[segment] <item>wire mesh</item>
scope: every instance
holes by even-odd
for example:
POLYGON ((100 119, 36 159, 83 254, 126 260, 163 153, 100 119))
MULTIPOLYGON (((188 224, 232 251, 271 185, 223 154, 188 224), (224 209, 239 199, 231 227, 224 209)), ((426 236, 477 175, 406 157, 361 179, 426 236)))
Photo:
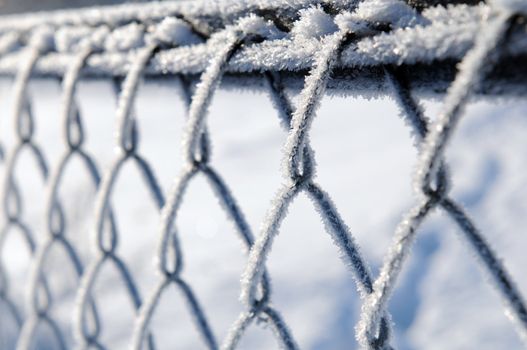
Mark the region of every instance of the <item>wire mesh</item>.
POLYGON ((111 265, 116 269, 136 314, 134 332, 129 345, 134 349, 157 348, 150 324, 165 290, 172 284, 183 296, 205 348, 235 349, 252 323, 269 325, 282 348, 295 349, 299 347, 287 323, 273 303, 266 261, 290 205, 302 191, 310 198, 357 285, 363 305, 356 336, 363 349, 391 349, 392 322, 386 307, 422 222, 437 207, 449 215, 501 295, 508 315, 522 338, 527 338, 527 311, 523 297, 490 244, 450 193, 449 169, 444 155, 469 97, 487 83, 492 91, 493 82, 486 79, 511 51, 511 40, 520 54, 523 47, 516 30, 525 7, 499 3, 473 5, 474 12, 462 17, 468 23, 436 40, 449 38, 450 52, 432 48, 420 56, 413 50, 398 53, 388 43, 427 29, 430 19, 473 11, 465 5, 431 10, 427 17, 401 1, 322 2, 300 1, 288 2, 247 2, 231 7, 219 4, 204 11, 198 4, 151 4, 35 16, 18 22, 16 17, 0 20, 0 72, 15 75, 12 119, 16 120, 16 144, 5 152, 2 223, 0 254, 8 249, 7 235, 21 234, 32 257, 32 274, 26 287, 29 297, 25 312, 18 306, 9 288, 13 280, 0 258, 0 298, 3 309, 18 324, 17 349, 34 348, 35 332, 42 324, 49 328, 60 349, 68 348, 65 331, 51 311, 56 297, 47 285, 51 275, 61 272, 45 269, 52 247, 61 247, 79 279, 75 317, 75 343, 80 348, 108 348, 101 338, 100 303, 94 290, 102 268, 111 265), (315 180, 316 164, 309 140, 310 127, 326 89, 382 89, 394 96, 410 128, 415 131, 419 156, 414 189, 421 199, 397 227, 379 275, 375 277, 331 197, 315 180), (208 107, 225 74, 231 77, 231 84, 242 86, 256 85, 267 90, 287 135, 284 145, 283 174, 285 184, 279 189, 258 234, 254 234, 228 184, 213 165, 207 121, 208 107), (195 291, 182 275, 185 263, 176 222, 189 184, 198 174, 204 175, 249 253, 242 279, 241 298, 245 309, 233 323, 226 338, 218 340, 195 291), (139 82, 146 75, 165 75, 180 83, 189 110, 182 145, 184 163, 172 190, 166 195, 148 161, 139 151, 140 132, 134 109, 139 82), (124 164, 135 163, 161 217, 156 267, 159 278, 146 297, 140 294, 129 267, 117 253, 120 234, 111 200, 124 164), (83 118, 76 102, 76 86, 86 75, 111 76, 118 96, 113 163, 101 172, 93 157, 84 150, 83 118), (69 237, 59 191, 72 158, 79 158, 98 192, 93 227, 95 253, 85 266, 69 237), (46 157, 33 137, 35 127, 28 85, 33 76, 54 75, 62 78, 62 122, 64 149, 55 169, 48 169, 46 157), (462 59, 439 116, 431 122, 413 96, 411 83, 403 65, 412 61, 440 60, 446 57, 462 59), (48 188, 45 212, 46 239, 38 246, 24 216, 24 208, 17 179, 17 160, 28 149, 48 188), (297 103, 293 104, 285 88, 305 76, 297 103), (357 87, 357 77, 341 73, 354 68, 369 76, 370 83, 357 87), (295 56, 289 50, 302 41, 313 44, 295 56), (304 24, 317 17, 320 25, 310 32, 304 24), (459 41, 455 36, 470 27, 476 31, 459 41), (281 48, 287 55, 272 56, 281 48), (363 46, 376 41, 384 45, 363 46), (360 70, 369 65, 370 71, 360 70))

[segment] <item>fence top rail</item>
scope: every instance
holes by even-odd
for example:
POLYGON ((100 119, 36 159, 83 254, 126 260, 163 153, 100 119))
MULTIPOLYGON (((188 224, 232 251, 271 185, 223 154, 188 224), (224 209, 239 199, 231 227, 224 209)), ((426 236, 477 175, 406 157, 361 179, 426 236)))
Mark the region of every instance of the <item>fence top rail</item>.
MULTIPOLYGON (((418 10, 399 0, 375 0, 358 3, 354 0, 244 0, 240 1, 227 0, 214 2, 200 1, 184 1, 119 5, 18 15, 0 16, 0 75, 9 76, 16 74, 27 47, 36 33, 47 30, 50 37, 47 49, 41 55, 33 70, 33 76, 63 77, 82 40, 90 40, 103 29, 98 49, 86 60, 84 76, 101 77, 125 76, 129 64, 140 48, 149 44, 156 33, 165 30, 167 19, 184 23, 196 40, 188 40, 184 43, 167 41, 160 45, 145 69, 147 76, 161 76, 178 74, 192 75, 202 73, 224 43, 225 32, 231 30, 249 16, 257 17, 273 29, 273 34, 242 45, 235 51, 226 68, 226 72, 239 78, 236 84, 244 86, 260 86, 250 79, 245 82, 247 76, 272 71, 294 76, 309 69, 326 36, 346 25, 353 28, 353 35, 342 50, 335 69, 342 72, 340 81, 329 85, 330 89, 358 91, 383 89, 376 81, 383 76, 382 68, 386 66, 400 66, 406 69, 408 80, 414 80, 414 87, 430 92, 443 92, 455 75, 455 66, 472 46, 483 21, 492 14, 491 5, 484 3, 426 7, 418 10)), ((523 64, 497 65, 497 71, 488 78, 489 83, 479 91, 489 94, 523 94, 526 89, 522 83, 527 74, 523 64)), ((527 55, 526 18, 518 16, 499 58, 520 63, 527 55)))

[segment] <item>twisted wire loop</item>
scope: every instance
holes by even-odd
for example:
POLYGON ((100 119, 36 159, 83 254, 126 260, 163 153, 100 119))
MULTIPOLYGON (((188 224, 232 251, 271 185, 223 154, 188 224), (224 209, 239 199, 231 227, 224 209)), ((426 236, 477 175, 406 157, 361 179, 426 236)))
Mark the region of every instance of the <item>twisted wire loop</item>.
MULTIPOLYGON (((270 317, 267 304, 269 300, 262 301, 257 298, 258 283, 264 272, 265 263, 289 206, 301 191, 306 191, 319 213, 325 225, 326 230, 340 250, 341 257, 350 267, 362 298, 373 292, 372 278, 368 267, 361 255, 350 231, 338 212, 329 195, 313 180, 314 172, 314 163, 312 150, 308 142, 308 133, 336 61, 344 44, 352 38, 352 34, 345 25, 340 25, 338 31, 322 38, 321 49, 308 76, 306 76, 303 90, 301 91, 297 108, 294 111, 277 75, 269 72, 267 79, 273 102, 277 109, 285 129, 290 129, 285 145, 284 172, 287 183, 282 188, 273 202, 261 231, 250 253, 247 265, 242 278, 242 298, 248 310, 240 315, 239 319, 233 326, 224 344, 224 349, 234 349, 252 320, 262 312, 270 317)), ((389 344, 390 324, 387 312, 382 318, 376 336, 370 340, 371 347, 377 349, 391 349, 389 344)), ((298 348, 289 332, 284 332, 279 339, 283 340, 282 347, 289 349, 298 348)))
MULTIPOLYGON (((117 255, 118 237, 117 225, 111 207, 112 193, 117 182, 119 173, 126 162, 131 161, 136 164, 146 186, 152 196, 153 201, 159 210, 164 204, 165 199, 156 177, 147 160, 138 153, 139 131, 133 107, 139 84, 144 69, 159 44, 156 42, 150 42, 139 51, 131 63, 129 71, 125 78, 119 95, 117 108, 116 155, 109 169, 105 172, 97 193, 95 225, 95 243, 96 257, 91 261, 82 277, 78 294, 77 315, 76 319, 78 344, 78 348, 87 348, 94 347, 100 349, 105 348, 100 339, 100 331, 101 327, 97 324, 89 324, 87 316, 93 315, 93 301, 97 297, 92 293, 103 265, 112 264, 123 284, 133 307, 136 311, 140 308, 142 300, 131 272, 122 259, 117 255)), ((153 336, 148 334, 148 349, 155 349, 153 336)))
MULTIPOLYGON (((3 217, 4 223, 0 233, 0 300, 7 308, 8 315, 15 321, 18 328, 22 327, 24 316, 24 312, 18 308, 16 299, 9 294, 10 279, 7 273, 3 256, 6 250, 6 239, 8 234, 14 230, 18 231, 30 255, 34 255, 36 248, 36 241, 31 227, 24 218, 21 188, 17 181, 17 165, 24 151, 28 151, 37 167, 37 171, 45 183, 48 176, 47 162, 38 144, 35 143, 33 138, 35 128, 28 88, 29 80, 34 67, 39 58, 49 49, 49 32, 44 28, 29 39, 29 45, 24 49, 27 53, 26 60, 21 63, 14 82, 13 119, 16 124, 16 145, 8 152, 4 175, 4 181, 2 190, 3 196, 3 217)), ((41 279, 37 301, 40 308, 46 308, 50 298, 50 293, 48 285, 45 279, 41 279)), ((58 331, 54 323, 47 320, 46 324, 51 331, 52 335, 59 339, 58 331)))
POLYGON ((417 230, 423 221, 435 207, 439 206, 456 222, 463 236, 467 240, 502 297, 508 310, 507 315, 515 324, 521 338, 527 341, 527 310, 525 302, 509 274, 490 246, 460 205, 448 196, 448 177, 443 158, 446 146, 458 123, 471 92, 496 63, 499 49, 511 25, 514 12, 498 9, 482 26, 482 31, 471 50, 460 64, 458 75, 448 91, 441 114, 433 123, 428 122, 423 115, 420 107, 413 99, 409 91, 389 69, 386 72, 387 79, 393 90, 402 110, 419 137, 420 155, 416 183, 417 191, 421 196, 421 202, 408 213, 397 227, 393 243, 386 257, 380 273, 374 284, 374 293, 368 297, 357 330, 362 346, 368 347, 368 340, 379 321, 382 310, 384 310, 392 292, 398 276, 415 240, 417 230))
MULTIPOLYGON (((83 274, 84 267, 80 257, 70 239, 66 235, 67 229, 63 206, 59 194, 59 190, 69 164, 75 156, 81 160, 95 188, 100 184, 100 174, 94 158, 83 149, 85 138, 81 115, 75 100, 75 93, 81 72, 89 56, 98 51, 92 43, 86 43, 71 62, 70 67, 64 76, 62 84, 63 90, 63 103, 62 118, 65 143, 66 147, 49 181, 49 187, 47 197, 46 217, 48 234, 46 240, 38 249, 33 262, 30 289, 30 316, 26 319, 16 349, 21 350, 29 349, 35 341, 35 333, 39 325, 43 321, 50 323, 56 328, 60 347, 64 349, 68 349, 64 331, 60 329, 58 322, 53 319, 51 312, 53 305, 51 294, 47 304, 43 307, 39 305, 38 292, 44 278, 55 273, 45 269, 46 262, 50 257, 53 246, 59 246, 63 250, 68 262, 73 268, 78 278, 83 274)), ((96 333, 100 333, 100 328, 96 306, 93 300, 89 300, 89 307, 92 323, 96 333)))
MULTIPOLYGON (((176 223, 186 190, 194 177, 200 173, 204 176, 218 199, 228 218, 233 221, 236 232, 247 250, 253 245, 252 231, 237 201, 219 173, 210 164, 210 142, 206 125, 207 112, 215 92, 219 85, 230 58, 240 47, 259 40, 263 36, 273 35, 273 29, 270 23, 254 15, 240 20, 236 25, 228 27, 222 32, 217 34, 224 44, 211 61, 208 67, 202 75, 189 102, 188 117, 185 128, 183 147, 185 164, 174 185, 162 210, 161 230, 157 260, 157 268, 161 278, 142 308, 136 324, 132 345, 132 349, 141 349, 147 331, 163 293, 172 284, 180 291, 188 306, 203 342, 209 349, 218 349, 217 341, 202 308, 191 287, 181 276, 184 266, 184 261, 176 223)), ((280 317, 269 307, 268 314, 276 329, 285 330, 280 317)), ((260 285, 263 300, 267 299, 269 292, 269 280, 264 272, 260 285)), ((183 89, 188 97, 188 85, 183 81, 183 89)))
MULTIPOLYGON (((17 44, 20 38, 19 34, 13 33, 10 35, 4 35, 4 36, 0 38, 0 56, 1 56, 5 55, 8 50, 12 46, 17 44)), ((2 142, 1 144, 0 142, 0 162, 4 162, 6 156, 5 151, 5 147, 2 142)), ((0 271, 0 286, 1 284, 1 273, 0 271)))
MULTIPOLYGON (((355 279, 360 296, 364 299, 367 295, 373 293, 373 281, 370 270, 366 262, 360 253, 358 246, 354 240, 349 228, 345 223, 331 199, 330 195, 323 190, 312 178, 307 180, 305 189, 316 207, 324 223, 329 234, 341 251, 341 257, 348 267, 350 266, 355 279)), ((292 118, 293 110, 291 103, 286 95, 278 74, 273 73, 268 75, 271 94, 271 98, 275 101, 275 105, 281 115, 281 119, 284 121, 283 125, 287 130, 292 118)), ((379 332, 379 338, 374 340, 375 346, 379 347, 381 342, 385 342, 391 330, 390 320, 390 316, 387 312, 382 320, 379 332)), ((303 147, 310 150, 304 153, 304 157, 312 157, 313 154, 308 143, 303 147)), ((315 162, 310 159, 310 163, 315 162)))

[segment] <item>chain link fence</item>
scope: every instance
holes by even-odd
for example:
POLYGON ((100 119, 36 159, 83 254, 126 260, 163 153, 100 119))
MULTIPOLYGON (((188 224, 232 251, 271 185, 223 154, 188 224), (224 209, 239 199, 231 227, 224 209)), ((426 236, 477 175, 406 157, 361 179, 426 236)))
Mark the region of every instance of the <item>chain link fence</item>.
POLYGON ((386 306, 424 219, 435 209, 443 210, 452 220, 502 298, 508 315, 521 337, 527 337, 527 311, 523 297, 490 244, 455 199, 451 197, 449 169, 444 154, 471 94, 521 94, 526 84, 522 79, 511 79, 501 62, 520 58, 527 47, 524 38, 526 7, 519 2, 496 1, 489 4, 430 7, 420 3, 420 11, 398 0, 335 1, 293 1, 202 4, 194 2, 135 5, 0 19, 0 73, 13 76, 13 115, 16 125, 16 144, 3 152, 2 222, 0 252, 9 250, 7 235, 21 235, 32 258, 31 276, 24 288, 29 291, 26 312, 20 308, 11 286, 18 280, 9 275, 4 259, 0 259, 0 303, 4 316, 16 322, 16 349, 35 348, 38 328, 45 325, 59 348, 69 349, 64 327, 52 314, 57 297, 49 286, 50 277, 61 272, 44 268, 56 246, 66 252, 64 264, 71 266, 78 277, 77 302, 73 315, 76 347, 107 349, 100 336, 104 328, 99 318, 101 303, 95 290, 103 267, 114 267, 136 312, 134 331, 130 344, 133 349, 155 349, 158 345, 150 327, 160 300, 169 286, 174 286, 184 297, 204 346, 210 349, 235 349, 255 320, 268 326, 283 349, 298 349, 297 341, 279 311, 273 304, 266 260, 291 203, 303 192, 311 199, 325 225, 325 229, 354 278, 363 306, 356 336, 363 349, 391 349, 392 321, 386 306), (416 138, 419 155, 414 182, 419 200, 399 224, 378 276, 374 275, 330 195, 316 182, 316 164, 309 136, 311 125, 326 89, 347 91, 368 90, 392 94, 416 138), (213 166, 207 119, 208 108, 223 79, 223 84, 267 90, 286 134, 282 169, 285 182, 276 195, 258 232, 247 223, 243 210, 220 171, 213 166), (241 298, 244 308, 224 339, 218 339, 194 290, 183 275, 185 262, 176 221, 188 186, 199 173, 206 179, 249 253, 242 279, 241 298), (134 104, 142 77, 167 76, 181 84, 188 111, 182 146, 184 163, 170 193, 164 193, 146 157, 139 152, 140 128, 136 121, 134 104), (156 269, 159 277, 147 295, 141 295, 129 267, 117 252, 120 235, 112 199, 122 168, 129 163, 135 163, 161 217, 156 269), (88 75, 112 79, 118 99, 113 162, 102 170, 86 149, 83 118, 76 101, 76 85, 88 75), (85 265, 72 242, 59 193, 69 163, 79 158, 97 191, 93 228, 93 254, 85 265), (27 85, 33 77, 61 78, 62 103, 61 122, 65 147, 55 167, 50 168, 47 157, 33 136, 36 126, 27 85), (38 245, 23 209, 32 203, 23 201, 16 166, 22 153, 30 153, 38 171, 31 176, 40 177, 46 182, 45 240, 38 245), (440 115, 432 121, 413 97, 413 89, 447 93, 440 115), (301 89, 295 104, 291 99, 288 87, 301 89), (452 60, 461 60, 456 74, 452 60), (429 31, 444 30, 432 38, 429 31), (454 22, 444 31, 446 22, 454 22))

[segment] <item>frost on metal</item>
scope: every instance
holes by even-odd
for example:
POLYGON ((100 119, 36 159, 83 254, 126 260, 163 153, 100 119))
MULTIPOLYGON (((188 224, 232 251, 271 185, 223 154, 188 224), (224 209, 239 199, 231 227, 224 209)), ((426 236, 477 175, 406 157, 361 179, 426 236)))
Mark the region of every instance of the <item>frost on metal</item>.
MULTIPOLYGON (((501 296, 508 315, 523 339, 527 333, 527 311, 524 298, 494 250, 460 205, 449 195, 450 181, 445 153, 469 97, 479 89, 502 61, 526 54, 524 3, 518 0, 495 0, 487 4, 416 8, 397 0, 345 1, 290 0, 286 1, 249 0, 233 2, 169 2, 0 18, 0 73, 14 76, 13 119, 16 125, 16 145, 7 151, 1 195, 4 203, 0 250, 6 249, 6 236, 14 226, 19 229, 32 258, 26 314, 14 300, 4 260, 0 258, 0 300, 17 326, 17 349, 31 349, 38 326, 45 324, 58 345, 65 350, 68 337, 53 313, 55 295, 47 283, 50 272, 44 268, 54 245, 63 246, 79 280, 75 307, 74 341, 79 348, 104 348, 96 289, 103 267, 114 266, 134 309, 134 333, 129 342, 132 349, 157 348, 152 319, 167 288, 173 285, 181 294, 204 346, 209 349, 237 349, 250 327, 268 326, 282 349, 299 349, 299 345, 285 318, 272 303, 271 277, 265 266, 275 238, 283 233, 281 225, 299 192, 307 195, 354 281, 362 304, 361 318, 356 327, 356 337, 364 349, 393 349, 391 335, 393 326, 387 305, 422 223, 435 208, 448 213, 501 296), (420 150, 414 185, 419 200, 397 225, 392 242, 378 276, 374 276, 351 231, 330 196, 316 180, 316 162, 309 135, 323 96, 332 88, 348 91, 385 88, 394 96, 420 150), (282 185, 278 190, 257 233, 248 223, 242 209, 226 181, 211 163, 210 140, 207 126, 208 108, 223 79, 239 87, 258 86, 267 90, 286 134, 283 149, 282 185), (187 188, 197 175, 204 176, 249 255, 241 280, 241 312, 223 339, 218 337, 196 292, 184 278, 184 250, 180 243, 177 221, 187 188), (167 76, 179 81, 189 109, 182 141, 183 164, 171 191, 165 195, 148 161, 139 150, 140 130, 134 107, 141 78, 151 75, 167 76), (111 200, 123 165, 134 162, 160 215, 156 261, 157 282, 142 296, 128 265, 117 253, 120 234, 111 200), (117 100, 113 162, 102 172, 91 155, 84 150, 83 119, 76 105, 76 87, 84 73, 114 78, 117 100), (79 156, 97 191, 91 260, 84 265, 69 240, 59 189, 71 158, 79 156), (35 139, 28 85, 33 76, 49 75, 62 77, 62 119, 64 149, 58 163, 49 168, 46 156, 35 139), (419 64, 433 71, 428 78, 434 80, 435 68, 426 64, 460 60, 453 83, 449 86, 440 116, 428 119, 411 93, 404 66, 419 64), (26 148, 48 186, 45 217, 47 236, 38 243, 25 221, 15 163, 26 148), (301 86, 297 102, 293 105, 287 89, 301 86), (361 75, 369 73, 367 84, 361 75)), ((433 91, 438 87, 431 82, 427 87, 433 91)), ((450 80, 440 76, 440 84, 450 80)))
MULTIPOLYGON (((235 52, 226 66, 226 73, 257 74, 262 71, 285 71, 291 74, 308 70, 321 44, 316 38, 332 33, 345 24, 356 36, 342 48, 342 54, 336 68, 354 70, 355 82, 343 79, 339 84, 329 83, 328 89, 341 88, 360 90, 376 90, 379 86, 370 81, 380 78, 375 68, 388 64, 408 66, 445 62, 450 67, 448 71, 430 70, 422 73, 420 79, 414 79, 414 86, 434 91, 440 90, 452 80, 453 61, 459 61, 473 45, 480 23, 487 18, 492 6, 509 12, 525 13, 523 1, 501 0, 473 5, 429 6, 419 11, 400 0, 341 1, 311 0, 279 1, 248 0, 207 2, 191 1, 127 5, 33 15, 0 16, 0 44, 18 34, 19 44, 7 46, 0 61, 0 74, 14 74, 29 32, 41 30, 43 26, 57 29, 58 42, 63 42, 69 30, 75 38, 82 34, 88 36, 100 27, 110 28, 104 47, 87 60, 83 73, 98 76, 125 75, 127 65, 151 33, 157 31, 168 44, 158 49, 145 68, 145 75, 155 75, 185 73, 199 74, 205 71, 209 61, 221 47, 221 41, 211 39, 228 26, 234 25, 250 13, 273 24, 274 35, 265 35, 265 39, 243 47, 235 52), (190 34, 181 21, 192 28, 190 34)), ((64 75, 68 60, 62 48, 44 54, 35 65, 34 75, 64 75)), ((519 23, 503 49, 505 55, 513 58, 527 55, 527 40, 519 23)), ((508 65, 507 69, 525 74, 519 65, 508 65)), ((263 86, 257 82, 246 79, 244 85, 263 86)), ((506 88, 507 79, 499 81, 502 87, 506 88)), ((511 86, 512 91, 522 87, 511 86)))

